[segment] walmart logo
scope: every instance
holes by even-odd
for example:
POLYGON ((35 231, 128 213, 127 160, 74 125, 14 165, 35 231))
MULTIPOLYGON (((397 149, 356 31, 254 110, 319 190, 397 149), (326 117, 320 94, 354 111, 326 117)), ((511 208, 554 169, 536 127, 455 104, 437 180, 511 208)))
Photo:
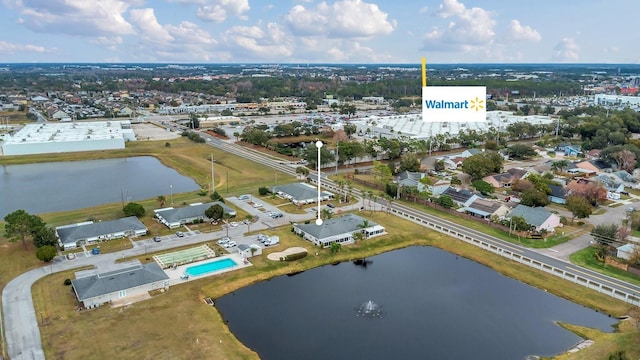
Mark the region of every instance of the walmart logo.
POLYGON ((477 98, 471 100, 457 101, 433 100, 425 100, 425 104, 427 109, 470 109, 476 111, 476 112, 484 108, 484 100, 477 98))

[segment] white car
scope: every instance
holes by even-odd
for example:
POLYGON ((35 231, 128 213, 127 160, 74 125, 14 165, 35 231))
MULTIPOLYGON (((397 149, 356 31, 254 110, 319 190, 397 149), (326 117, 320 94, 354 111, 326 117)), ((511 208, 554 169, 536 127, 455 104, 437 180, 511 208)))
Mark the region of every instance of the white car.
POLYGON ((231 240, 231 241, 228 242, 223 245, 226 248, 230 248, 236 246, 237 244, 236 242, 231 240))
POLYGON ((229 226, 233 227, 237 227, 238 225, 238 223, 236 222, 231 222, 230 221, 229 226))
POLYGON ((258 203, 254 203, 253 206, 255 208, 259 208, 263 206, 262 204, 258 203))
POLYGON ((224 245, 231 241, 231 239, 227 237, 225 237, 221 238, 221 239, 217 241, 218 245, 224 245))

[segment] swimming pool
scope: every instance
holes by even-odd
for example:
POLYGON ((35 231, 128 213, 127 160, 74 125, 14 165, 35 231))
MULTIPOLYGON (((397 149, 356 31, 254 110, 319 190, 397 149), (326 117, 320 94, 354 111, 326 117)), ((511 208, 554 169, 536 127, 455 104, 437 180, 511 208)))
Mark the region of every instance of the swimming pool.
POLYGON ((208 273, 215 271, 237 266, 237 263, 233 260, 229 258, 225 258, 225 259, 213 261, 193 266, 186 268, 186 273, 191 276, 196 276, 208 273))

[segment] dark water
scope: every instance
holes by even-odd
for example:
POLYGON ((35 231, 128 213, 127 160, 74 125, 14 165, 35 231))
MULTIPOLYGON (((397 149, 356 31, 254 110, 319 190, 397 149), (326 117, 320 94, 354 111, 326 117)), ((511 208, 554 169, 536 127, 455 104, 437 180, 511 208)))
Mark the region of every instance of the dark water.
POLYGON ((294 276, 284 276, 244 288, 217 300, 216 304, 233 333, 247 346, 258 353, 262 359, 522 359, 529 355, 551 356, 566 351, 582 339, 558 326, 553 321, 560 321, 612 331, 615 319, 506 277, 482 265, 431 247, 412 247, 375 256, 366 268, 349 262, 310 270, 294 276), (359 317, 357 308, 370 300, 381 306, 382 318, 359 317))
POLYGON ((198 190, 199 186, 190 178, 181 175, 176 171, 163 165, 159 160, 153 157, 146 156, 117 159, 30 164, 20 165, 7 165, 0 167, 0 218, 17 209, 23 209, 32 214, 56 211, 72 210, 109 203, 133 201, 152 198, 163 194, 169 204, 171 192, 176 193, 198 190))

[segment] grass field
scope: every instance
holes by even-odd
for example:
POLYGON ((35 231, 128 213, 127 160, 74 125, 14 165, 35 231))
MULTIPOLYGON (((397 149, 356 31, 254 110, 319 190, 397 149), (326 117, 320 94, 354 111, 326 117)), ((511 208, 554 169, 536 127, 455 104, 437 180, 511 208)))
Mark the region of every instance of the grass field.
MULTIPOLYGON (((429 231, 415 224, 381 213, 374 213, 371 219, 385 226, 392 235, 366 240, 354 245, 343 247, 343 251, 333 254, 327 249, 317 249, 290 232, 290 226, 272 231, 261 231, 268 235, 279 234, 281 246, 266 250, 263 255, 252 259, 254 266, 172 287, 169 292, 158 294, 151 299, 121 308, 102 307, 98 309, 79 313, 74 311, 76 305, 70 287, 62 285, 65 278, 73 278, 71 273, 48 276, 34 285, 34 298, 37 313, 42 312, 44 325, 40 328, 47 358, 80 359, 95 356, 100 358, 163 359, 183 358, 206 359, 256 359, 257 355, 237 341, 225 325, 215 308, 204 304, 203 297, 216 298, 258 281, 339 261, 348 261, 412 245, 435 246, 485 264, 502 273, 612 315, 627 314, 630 310, 626 304, 580 286, 573 285, 558 278, 521 265, 434 232, 429 231), (313 250, 310 256, 292 263, 273 262, 266 259, 266 254, 292 246, 300 246, 313 250), (92 333, 92 341, 82 341, 83 334, 92 333)), ((634 344, 623 342, 634 334, 625 332, 608 336, 591 348, 595 349, 605 347, 616 349, 620 346, 630 354, 640 354, 633 349, 634 344)), ((144 262, 149 261, 150 254, 139 257, 144 262)))
MULTIPOLYGON (((411 245, 436 246, 484 264, 504 274, 595 309, 617 316, 631 312, 627 305, 609 297, 489 253, 395 217, 373 212, 372 220, 385 226, 391 235, 368 240, 346 247, 335 255, 328 250, 315 249, 289 231, 290 226, 263 234, 280 234, 281 245, 252 260, 252 267, 190 282, 173 288, 168 293, 157 293, 152 299, 120 308, 102 307, 92 311, 75 312, 76 302, 70 287, 63 285, 64 279, 74 277, 72 272, 48 275, 33 286, 33 296, 37 314, 42 322, 41 335, 47 358, 81 359, 87 358, 150 359, 256 359, 257 355, 238 341, 229 331, 215 308, 204 304, 204 296, 218 297, 250 284, 277 276, 337 262, 366 257, 411 245), (301 246, 319 253, 291 263, 268 261, 265 255, 292 246, 301 246)), ((165 141, 128 143, 127 149, 92 153, 54 154, 43 156, 2 158, 0 164, 82 160, 126 156, 152 155, 206 187, 210 170, 209 155, 214 150, 216 173, 222 177, 216 182, 216 189, 225 197, 227 184, 230 194, 255 193, 258 186, 270 186, 273 182, 273 170, 182 138, 170 141, 171 147, 164 147, 165 141)), ((0 286, 4 287, 13 277, 42 264, 35 258, 32 245, 25 251, 19 243, 7 243, 6 239, 0 237, 0 286)), ((629 339, 639 339, 637 327, 620 327, 623 332, 604 337, 589 349, 580 352, 580 359, 601 359, 590 354, 606 353, 620 349, 637 358, 640 352, 629 339)), ((85 220, 90 217, 106 220, 122 216, 120 203, 54 214, 41 214, 48 224, 58 225, 85 220)), ((141 219, 151 229, 151 235, 162 235, 174 232, 158 224, 148 216, 141 219)), ((208 200, 194 193, 173 194, 176 203, 208 200)), ((140 202, 148 211, 159 206, 153 198, 140 202)), ((217 230, 209 225, 200 224, 200 230, 217 230)), ((151 253, 140 257, 143 262, 151 261, 151 253)), ((470 221, 467 226, 474 228, 482 224, 470 221)), ((444 218, 449 214, 436 213, 444 218)))

